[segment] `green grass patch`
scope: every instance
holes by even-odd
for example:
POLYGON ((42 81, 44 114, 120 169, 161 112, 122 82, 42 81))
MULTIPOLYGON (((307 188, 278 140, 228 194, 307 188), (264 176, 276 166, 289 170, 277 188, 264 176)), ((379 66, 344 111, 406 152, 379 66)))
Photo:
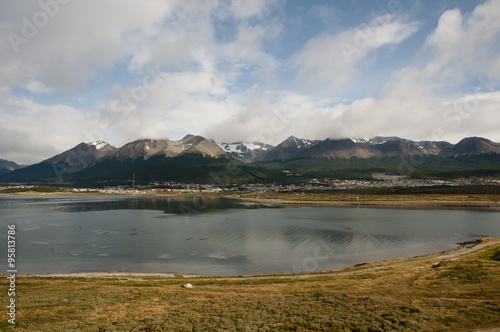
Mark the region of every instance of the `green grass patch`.
POLYGON ((500 261, 500 249, 496 249, 490 257, 491 260, 500 261))
POLYGON ((478 283, 482 281, 486 275, 486 273, 483 269, 481 263, 476 261, 472 261, 465 264, 455 264, 454 262, 452 266, 447 267, 446 271, 442 272, 438 277, 440 279, 445 279, 453 281, 457 281, 471 283, 478 283))

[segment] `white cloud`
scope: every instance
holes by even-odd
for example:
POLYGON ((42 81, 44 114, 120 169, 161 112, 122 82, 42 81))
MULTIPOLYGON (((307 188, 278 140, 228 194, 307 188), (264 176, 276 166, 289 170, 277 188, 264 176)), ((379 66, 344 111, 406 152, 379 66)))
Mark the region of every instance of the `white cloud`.
POLYGON ((27 83, 25 89, 33 93, 45 93, 43 94, 50 93, 52 90, 47 85, 40 81, 35 79, 33 79, 28 82, 27 83))
POLYGON ((280 35, 282 27, 279 23, 271 22, 255 25, 251 25, 247 22, 241 22, 237 28, 237 33, 234 40, 217 45, 214 51, 215 58, 221 62, 219 73, 224 75, 230 82, 234 82, 247 72, 251 72, 256 80, 261 80, 272 79, 273 75, 280 66, 279 61, 272 55, 264 50, 264 44, 275 39, 280 35))
POLYGON ((268 91, 263 94, 256 94, 250 106, 210 127, 202 133, 219 141, 255 140, 276 145, 290 135, 313 139, 356 137, 369 138, 380 135, 385 136, 395 136, 420 140, 447 140, 455 143, 462 138, 470 136, 482 136, 493 140, 500 141, 498 109, 500 102, 500 92, 477 93, 446 99, 439 99, 428 96, 419 99, 417 94, 410 99, 406 95, 399 98, 395 93, 379 98, 366 98, 357 100, 350 104, 337 104, 332 106, 332 100, 315 99, 305 95, 292 94, 288 92, 275 95, 268 91))
POLYGON ((464 137, 473 136, 481 136, 500 141, 500 135, 497 129, 500 125, 500 119, 492 116, 496 113, 500 102, 500 92, 493 93, 475 94, 442 100, 423 100, 411 99, 403 103, 396 98, 366 99, 355 102, 345 110, 339 122, 339 131, 344 137, 348 136, 355 137, 361 136, 367 138, 377 135, 392 135, 414 139, 447 140, 455 142, 464 137), (369 121, 362 121, 362 119, 369 119, 369 121))
MULTIPOLYGON (((264 51, 264 41, 274 38, 280 33, 280 26, 274 21, 268 22, 263 19, 270 8, 280 2, 251 1, 238 3, 231 14, 238 19, 236 26, 238 31, 233 40, 220 41, 216 39, 213 18, 212 2, 197 0, 182 1, 174 0, 153 0, 146 3, 131 1, 73 1, 58 7, 58 12, 26 43, 18 44, 19 52, 14 52, 7 37, 0 40, 3 57, 0 66, 0 89, 5 96, 0 103, 0 116, 2 120, 2 157, 25 163, 40 161, 84 141, 104 139, 117 146, 142 137, 160 138, 199 132, 213 123, 230 116, 240 109, 237 96, 228 91, 242 74, 257 71, 273 71, 276 66, 274 57, 264 51), (102 112, 90 112, 52 102, 66 90, 80 91, 95 78, 113 74, 118 64, 138 79, 135 86, 122 86, 120 81, 105 90, 107 94, 115 94, 116 99, 98 100, 93 107, 103 103, 102 112), (122 98, 141 91, 145 83, 152 83, 145 70, 154 67, 162 71, 158 75, 161 82, 137 100, 133 99, 133 107, 124 107, 122 98), (49 94, 47 105, 15 96, 13 90, 8 87, 25 89, 36 94, 49 94), (22 155, 31 149, 37 152, 22 155), (116 104, 121 101, 123 105, 117 109, 116 104)), ((11 31, 22 36, 23 17, 32 18, 34 13, 43 11, 36 0, 21 2, 2 2, 0 10, 9 14, 0 24, 2 37, 11 31)))
POLYGON ((102 135, 106 137, 111 134, 118 137, 119 145, 140 138, 178 138, 188 133, 200 133, 205 127, 217 122, 222 118, 226 118, 239 109, 239 105, 235 101, 234 96, 229 96, 224 86, 215 81, 216 74, 207 71, 193 72, 186 71, 177 73, 162 73, 151 89, 144 89, 144 94, 136 94, 141 96, 140 100, 134 99, 134 91, 142 86, 125 88, 117 87, 113 88, 121 98, 107 103, 101 115, 101 123, 110 123, 101 130, 102 135))
POLYGON ((344 106, 340 105, 331 108, 332 100, 328 98, 320 99, 286 91, 264 91, 257 85, 247 92, 249 98, 248 107, 239 109, 237 113, 221 119, 202 132, 205 136, 221 141, 258 141, 270 144, 278 144, 292 134, 301 137, 315 139, 323 139, 332 135, 332 129, 344 106))
MULTIPOLYGON (((500 92, 496 92, 494 67, 500 62, 493 52, 499 46, 497 28, 500 11, 495 9, 500 1, 490 1, 477 7, 470 15, 462 16, 459 10, 446 11, 442 15, 435 30, 428 37, 423 47, 424 64, 420 65, 421 58, 415 59, 415 64, 394 73, 392 80, 384 84, 378 97, 360 99, 348 104, 334 104, 334 100, 318 100, 310 96, 293 93, 279 93, 268 91, 254 100, 251 106, 206 131, 210 135, 219 139, 234 140, 258 137, 274 145, 291 134, 305 138, 346 137, 361 137, 368 138, 378 135, 392 135, 416 139, 448 140, 455 142, 466 136, 481 136, 500 141, 498 111, 500 92), (473 79, 468 83, 477 88, 477 92, 450 94, 446 83, 455 81, 455 88, 461 85, 457 78, 468 77, 473 79), (286 125, 280 130, 270 130, 277 109, 285 109, 286 125), (492 71, 492 76, 479 76, 485 74, 481 57, 492 71), (448 95, 439 94, 444 89, 448 95)), ((294 55, 293 60, 299 69, 297 80, 309 84, 331 84, 334 88, 355 79, 360 63, 376 49, 385 45, 400 43, 414 33, 420 24, 415 21, 403 21, 395 17, 385 16, 384 23, 363 45, 359 38, 357 46, 366 45, 354 52, 349 62, 339 50, 340 43, 350 43, 355 46, 356 30, 350 29, 336 35, 324 34, 312 38, 305 47, 294 55)), ((360 27, 361 35, 369 35, 369 25, 360 27)))
POLYGON ((431 59, 422 74, 434 79, 453 84, 466 83, 471 80, 476 81, 480 75, 491 76, 495 79, 500 79, 500 63, 498 55, 500 51, 500 0, 491 0, 477 6, 469 15, 463 16, 459 9, 449 10, 443 13, 434 32, 430 34, 425 43, 424 48, 431 59))
POLYGON ((57 105, 45 106, 23 98, 10 98, 4 102, 9 108, 0 106, 0 149, 3 159, 13 160, 19 163, 26 164, 35 163, 73 147, 83 141, 88 141, 84 131, 99 127, 98 118, 95 114, 83 112, 64 105, 57 105))
POLYGON ((319 128, 330 127, 332 137, 363 137, 367 138, 377 135, 393 135, 417 139, 428 139, 457 141, 466 136, 481 136, 500 141, 498 109, 500 102, 500 93, 494 81, 499 77, 498 68, 498 53, 500 42, 500 0, 486 2, 477 6, 473 12, 465 16, 457 9, 444 12, 440 17, 437 27, 428 37, 423 47, 424 64, 410 66, 394 73, 393 79, 384 85, 380 94, 377 98, 360 99, 345 107, 333 125, 327 122, 323 125, 318 121, 319 128), (472 91, 468 93, 460 92, 461 90, 472 91))
POLYGON ((235 1, 234 8, 234 16, 239 18, 243 18, 253 16, 261 13, 264 8, 265 8, 266 4, 265 0, 254 0, 250 1, 240 0, 239 1, 235 1))
POLYGON ((443 13, 438 21, 438 25, 434 32, 427 38, 427 45, 443 49, 447 49, 450 45, 454 45, 459 42, 463 34, 462 27, 462 15, 459 9, 455 9, 453 10, 449 10, 443 13))
POLYGON ((3 57, 0 66, 0 84, 23 86, 28 80, 37 79, 59 88, 65 88, 85 85, 90 79, 94 78, 99 71, 112 68, 117 61, 127 56, 136 48, 142 45, 141 41, 148 39, 157 34, 160 22, 173 11, 176 1, 153 0, 142 3, 134 1, 71 1, 64 5, 55 0, 51 1, 2 2, 1 9, 9 13, 8 19, 2 22, 1 28, 4 39, 1 44, 3 57), (11 42, 13 34, 23 39, 22 43, 11 42), (49 3, 51 9, 45 9, 39 3, 49 3), (38 18, 45 17, 45 21, 38 18))
MULTIPOLYGON (((220 140, 259 140, 275 144, 292 134, 304 138, 321 139, 328 137, 368 137, 378 135, 395 135, 419 139, 458 139, 464 136, 476 135, 498 140, 500 96, 495 82, 500 78, 500 0, 491 0, 479 5, 470 13, 462 13, 458 8, 443 12, 434 30, 423 42, 417 58, 404 60, 407 67, 398 69, 387 82, 378 77, 366 77, 371 82, 377 82, 380 94, 346 103, 330 97, 355 89, 367 71, 376 71, 379 60, 417 32, 422 23, 403 14, 376 16, 364 24, 335 33, 318 32, 298 51, 288 59, 272 54, 269 50, 279 49, 278 53, 290 47, 285 22, 272 12, 279 11, 284 1, 244 0, 153 0, 142 3, 130 0, 118 1, 68 1, 27 44, 19 43, 19 53, 14 52, 7 36, 10 31, 22 35, 23 16, 30 20, 42 9, 36 0, 1 2, 0 43, 0 157, 26 163, 40 161, 84 141, 103 139, 117 146, 138 138, 179 138, 188 133, 200 134, 220 140), (91 95, 96 99, 88 102, 85 111, 61 104, 59 100, 67 90, 78 95, 80 101, 91 95), (130 107, 124 107, 122 95, 130 96, 145 87, 144 83, 157 83, 130 107), (147 68, 159 68, 158 81, 151 82, 147 75, 147 68), (294 86, 287 71, 286 65, 292 65, 297 71, 294 86), (326 93, 315 93, 314 98, 305 91, 326 87, 326 93), (126 73, 115 73, 125 67, 126 73), (122 100, 121 109, 115 105, 122 100)), ((328 16, 337 15, 333 12, 316 12, 328 16)), ((329 32, 339 27, 331 24, 329 32)))
POLYGON ((249 18, 255 16, 261 16, 268 12, 272 8, 279 5, 284 1, 281 0, 233 0, 235 1, 230 1, 231 5, 228 10, 233 10, 233 16, 240 19, 249 18))
POLYGON ((419 26, 417 21, 408 22, 401 16, 387 14, 373 18, 369 24, 364 24, 357 28, 350 28, 336 34, 321 34, 309 40, 305 46, 292 57, 292 62, 298 69, 296 81, 303 85, 313 84, 314 86, 321 85, 326 85, 333 89, 351 81, 357 77, 359 64, 374 50, 387 45, 400 43, 416 32, 419 26))

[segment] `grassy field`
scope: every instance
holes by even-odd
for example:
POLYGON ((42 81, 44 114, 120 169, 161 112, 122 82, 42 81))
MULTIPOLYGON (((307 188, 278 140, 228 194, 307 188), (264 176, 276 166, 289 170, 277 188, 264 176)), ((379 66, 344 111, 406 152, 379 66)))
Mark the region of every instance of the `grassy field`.
MULTIPOLYGON (((1 330, 36 331, 390 331, 471 331, 479 328, 500 327, 500 238, 488 238, 472 249, 461 249, 425 257, 391 260, 344 269, 311 274, 240 277, 166 277, 135 275, 98 276, 91 274, 80 276, 18 276, 16 288, 17 315, 15 328, 4 317, 0 325, 1 330), (180 287, 188 281, 196 287, 189 289, 180 287)), ((2 303, 8 303, 6 291, 1 293, 2 303)), ((7 288, 7 278, 1 278, 3 287, 7 288)))

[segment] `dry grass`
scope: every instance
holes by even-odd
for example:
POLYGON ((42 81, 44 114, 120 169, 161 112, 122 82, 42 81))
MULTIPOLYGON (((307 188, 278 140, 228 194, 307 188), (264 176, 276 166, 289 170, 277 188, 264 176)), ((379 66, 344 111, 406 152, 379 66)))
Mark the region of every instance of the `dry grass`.
MULTIPOLYGON (((426 331, 461 331, 500 326, 500 263, 498 259, 500 248, 500 239, 489 238, 476 248, 425 257, 393 260, 340 270, 304 275, 284 275, 245 277, 221 277, 163 278, 156 276, 143 276, 77 277, 17 276, 17 330, 34 331, 385 331, 389 330, 426 331), (187 282, 193 283, 196 288, 184 289, 179 286, 187 282), (431 266, 439 261, 440 267, 431 266)), ((0 326, 2 330, 15 329, 3 319, 0 326)), ((7 293, 2 291, 2 303, 7 303, 7 293)), ((7 286, 6 279, 2 277, 2 285, 7 286)))
POLYGON ((270 203, 293 204, 345 205, 390 205, 413 206, 469 206, 496 207, 500 206, 500 195, 494 194, 466 194, 462 195, 450 194, 428 194, 406 195, 372 194, 362 194, 340 193, 336 192, 332 193, 324 192, 305 191, 303 192, 280 192, 258 193, 246 194, 237 199, 270 203))

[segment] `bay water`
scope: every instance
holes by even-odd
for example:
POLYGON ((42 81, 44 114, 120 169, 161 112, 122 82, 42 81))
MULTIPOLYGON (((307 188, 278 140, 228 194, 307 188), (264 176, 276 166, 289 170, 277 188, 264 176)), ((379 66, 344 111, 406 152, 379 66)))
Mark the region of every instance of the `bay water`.
POLYGON ((350 266, 361 263, 368 263, 390 258, 409 257, 437 252, 456 247, 458 243, 489 236, 500 237, 500 209, 465 209, 284 206, 254 203, 216 198, 199 197, 67 196, 6 196, 0 196, 0 242, 6 251, 8 225, 16 224, 17 267, 20 274, 104 271, 109 272, 175 272, 187 274, 236 275, 316 271, 350 266))

